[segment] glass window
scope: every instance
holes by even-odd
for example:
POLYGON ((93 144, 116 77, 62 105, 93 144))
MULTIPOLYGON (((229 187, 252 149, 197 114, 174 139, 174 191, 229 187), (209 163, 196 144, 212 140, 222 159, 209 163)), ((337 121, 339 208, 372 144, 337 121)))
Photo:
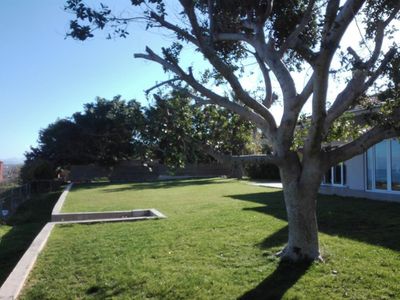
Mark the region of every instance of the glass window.
POLYGON ((324 177, 324 183, 327 184, 332 184, 332 180, 331 167, 326 173, 324 177))
POLYGON ((344 163, 342 163, 343 173, 343 180, 342 184, 345 185, 346 185, 347 180, 346 175, 347 170, 346 169, 346 164, 344 163))
POLYGON ((391 142, 391 172, 392 190, 399 191, 400 191, 400 144, 399 140, 395 139, 394 138, 391 142))
POLYGON ((372 184, 373 180, 372 175, 373 177, 373 148, 369 148, 367 152, 367 189, 371 190, 373 188, 372 184))
POLYGON ((333 168, 334 176, 333 175, 334 180, 334 184, 342 184, 341 168, 341 164, 337 165, 333 168))
POLYGON ((345 185, 346 183, 346 173, 345 164, 341 163, 336 166, 329 169, 325 174, 323 178, 323 183, 326 184, 345 185))
POLYGON ((386 146, 387 141, 382 141, 375 146, 375 188, 378 189, 387 189, 387 144, 386 146))

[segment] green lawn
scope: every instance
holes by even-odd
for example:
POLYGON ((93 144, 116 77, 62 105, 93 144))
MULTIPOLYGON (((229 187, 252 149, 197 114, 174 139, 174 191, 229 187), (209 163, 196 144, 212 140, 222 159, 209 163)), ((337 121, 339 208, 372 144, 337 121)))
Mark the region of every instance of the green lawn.
POLYGON ((32 198, 19 207, 15 215, 8 220, 6 224, 0 224, 0 287, 21 257, 39 232, 46 223, 50 221, 52 209, 56 202, 61 192, 51 192, 53 193, 38 194, 32 195, 32 198))
POLYGON ((168 216, 165 220, 89 225, 64 225, 56 227, 32 274, 21 298, 26 299, 234 299, 341 299, 392 299, 400 296, 400 204, 346 198, 321 196, 319 203, 319 215, 321 246, 326 262, 311 265, 293 266, 280 263, 274 255, 284 244, 287 238, 287 226, 281 191, 251 186, 244 182, 216 179, 202 179, 151 183, 82 185, 74 188, 67 200, 64 211, 95 211, 155 208, 168 216))

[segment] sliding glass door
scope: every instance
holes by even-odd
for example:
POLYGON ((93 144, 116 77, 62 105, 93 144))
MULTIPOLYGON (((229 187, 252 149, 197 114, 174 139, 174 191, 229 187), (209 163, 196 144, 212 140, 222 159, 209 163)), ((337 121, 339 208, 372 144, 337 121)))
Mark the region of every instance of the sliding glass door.
POLYGON ((396 191, 400 191, 400 142, 396 139, 392 139, 390 140, 386 140, 379 143, 369 149, 366 154, 366 185, 368 190, 396 191))
POLYGON ((386 140, 379 143, 375 146, 375 188, 378 189, 386 190, 388 186, 387 183, 387 172, 388 163, 387 150, 387 142, 386 140))
POLYGON ((392 190, 396 191, 400 191, 400 144, 399 140, 392 140, 391 145, 391 184, 392 190))

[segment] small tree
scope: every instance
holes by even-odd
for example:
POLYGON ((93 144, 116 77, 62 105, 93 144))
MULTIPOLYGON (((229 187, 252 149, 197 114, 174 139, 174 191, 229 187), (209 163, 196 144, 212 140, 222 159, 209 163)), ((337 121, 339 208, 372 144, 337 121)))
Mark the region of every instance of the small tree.
MULTIPOLYGON (((220 105, 236 113, 250 121, 262 131, 268 140, 273 153, 257 159, 276 164, 280 170, 289 226, 288 244, 282 252, 282 258, 293 260, 316 259, 320 256, 316 215, 317 193, 323 174, 328 168, 363 152, 383 139, 399 135, 399 106, 392 104, 381 110, 379 122, 373 123, 356 138, 335 149, 325 148, 323 146, 335 121, 350 108, 360 103, 361 98, 380 76, 384 74, 397 52, 397 45, 393 44, 387 51, 383 53, 385 37, 389 37, 393 32, 392 23, 398 19, 400 4, 399 0, 327 0, 306 0, 284 1, 262 0, 249 1, 239 0, 223 1, 207 0, 180 0, 182 22, 173 20, 168 13, 167 0, 132 0, 132 6, 144 8, 139 17, 118 18, 104 5, 98 10, 87 7, 79 0, 68 0, 65 8, 75 13, 76 19, 71 22, 70 36, 82 40, 93 36, 93 28, 104 29, 108 23, 116 29, 115 34, 126 37, 128 23, 138 19, 147 21, 149 27, 163 28, 175 34, 176 39, 169 48, 163 48, 159 54, 147 46, 145 53, 137 53, 135 57, 155 62, 161 65, 165 71, 173 76, 166 83, 179 90, 183 90, 199 103, 220 105), (365 48, 367 43, 373 44, 368 55, 364 57, 354 49, 340 50, 341 39, 352 22, 357 22, 363 35, 361 46, 365 48), (340 57, 348 81, 329 106, 327 96, 330 77, 336 72, 334 65, 335 57, 340 57), (249 92, 242 84, 241 77, 249 75, 245 66, 251 58, 256 63, 263 78, 263 98, 255 91, 249 92), (184 67, 178 57, 185 43, 194 47, 209 63, 207 70, 184 67), (293 144, 295 131, 303 107, 309 98, 312 103, 312 112, 300 148, 293 144), (278 125, 269 109, 274 99, 271 82, 271 76, 278 82, 283 105, 283 115, 278 125), (312 74, 302 90, 297 89, 293 73, 305 67, 311 68, 312 74), (214 84, 227 86, 235 97, 236 103, 213 88, 214 84)), ((249 157, 237 157, 241 161, 254 159, 249 157)))

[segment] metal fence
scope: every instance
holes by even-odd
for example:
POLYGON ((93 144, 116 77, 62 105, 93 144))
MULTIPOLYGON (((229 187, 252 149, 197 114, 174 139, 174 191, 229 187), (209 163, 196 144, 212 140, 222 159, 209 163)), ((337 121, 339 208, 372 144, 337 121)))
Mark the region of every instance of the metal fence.
POLYGON ((21 185, 17 186, 7 185, 0 185, 0 220, 4 220, 8 218, 14 214, 20 205, 27 201, 31 199, 32 194, 38 193, 42 193, 51 192, 59 189, 63 182, 59 181, 47 180, 43 180, 41 181, 36 181, 21 185))
POLYGON ((5 219, 13 215, 19 206, 26 201, 30 199, 31 195, 31 184, 26 184, 15 187, 0 186, 0 218, 5 219))

